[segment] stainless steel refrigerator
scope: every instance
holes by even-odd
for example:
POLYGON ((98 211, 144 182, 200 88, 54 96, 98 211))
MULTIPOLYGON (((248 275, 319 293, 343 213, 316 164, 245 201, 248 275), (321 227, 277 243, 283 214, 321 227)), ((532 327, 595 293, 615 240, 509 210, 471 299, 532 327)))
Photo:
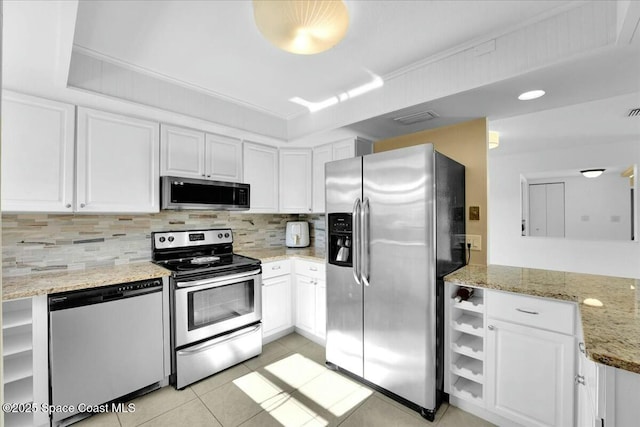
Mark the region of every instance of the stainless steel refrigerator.
POLYGON ((465 195, 465 175, 464 166, 434 151, 432 143, 326 163, 327 274, 327 324, 326 355, 327 365, 358 379, 421 413, 426 418, 432 420, 443 397, 443 276, 465 264, 465 224, 464 217, 465 195))

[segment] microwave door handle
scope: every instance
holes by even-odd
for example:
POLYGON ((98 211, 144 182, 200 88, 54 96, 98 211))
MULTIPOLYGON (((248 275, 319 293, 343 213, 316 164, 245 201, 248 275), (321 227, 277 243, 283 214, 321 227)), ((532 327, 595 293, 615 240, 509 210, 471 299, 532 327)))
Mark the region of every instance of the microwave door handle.
POLYGON ((361 224, 362 229, 361 234, 362 245, 361 248, 362 257, 361 268, 362 274, 361 272, 362 281, 365 286, 370 286, 370 239, 369 228, 370 212, 369 199, 365 198, 362 205, 361 224))
POLYGON ((357 198, 354 203, 352 214, 352 222, 353 242, 352 246, 353 250, 352 255, 352 272, 355 280, 358 285, 362 284, 360 277, 361 277, 360 264, 361 261, 360 256, 360 247, 361 243, 360 228, 361 202, 360 198, 357 198))

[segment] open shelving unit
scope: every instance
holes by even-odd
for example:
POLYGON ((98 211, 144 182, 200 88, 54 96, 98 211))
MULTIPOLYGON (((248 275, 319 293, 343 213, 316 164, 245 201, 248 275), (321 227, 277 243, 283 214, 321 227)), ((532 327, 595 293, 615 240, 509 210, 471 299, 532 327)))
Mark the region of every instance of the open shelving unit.
POLYGON ((484 399, 485 367, 484 361, 485 355, 485 310, 483 289, 474 287, 474 294, 466 301, 456 302, 454 298, 459 286, 453 284, 450 288, 448 313, 449 311, 449 356, 450 394, 478 405, 483 406, 484 399))
MULTIPOLYGON (((38 404, 47 403, 47 361, 46 296, 3 301, 2 310, 2 323, 3 345, 2 351, 3 363, 3 374, 4 402, 20 404, 38 404)), ((48 424, 48 416, 44 413, 35 412, 4 413, 4 425, 8 427, 19 426, 39 426, 48 424)))

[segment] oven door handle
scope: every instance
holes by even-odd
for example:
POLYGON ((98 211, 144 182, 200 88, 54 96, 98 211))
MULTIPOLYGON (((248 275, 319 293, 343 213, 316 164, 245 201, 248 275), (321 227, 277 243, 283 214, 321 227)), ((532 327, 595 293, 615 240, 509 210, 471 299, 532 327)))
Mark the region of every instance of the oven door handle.
POLYGON ((228 335, 211 340, 185 350, 180 350, 176 353, 181 356, 185 356, 205 351, 216 345, 235 339, 241 336, 251 334, 256 332, 261 328, 261 324, 259 323, 249 330, 245 329, 240 330, 228 335))
POLYGON ((218 284, 220 284, 235 280, 260 274, 261 270, 259 269, 250 271, 236 274, 226 275, 214 278, 211 278, 194 281, 176 281, 176 288, 187 288, 204 285, 214 285, 210 287, 214 287, 218 284))

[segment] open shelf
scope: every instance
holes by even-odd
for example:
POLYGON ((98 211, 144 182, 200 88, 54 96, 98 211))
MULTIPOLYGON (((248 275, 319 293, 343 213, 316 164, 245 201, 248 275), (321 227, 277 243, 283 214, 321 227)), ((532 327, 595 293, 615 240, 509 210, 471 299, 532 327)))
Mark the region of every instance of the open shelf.
POLYGON ((475 382, 462 377, 461 377, 452 385, 452 394, 461 398, 475 402, 479 405, 483 405, 483 388, 481 384, 475 382))
POLYGON ((469 313, 461 312, 463 313, 452 321, 452 325, 453 329, 469 334, 481 337, 484 337, 484 332, 483 317, 473 313, 469 313))
POLYGON ((455 361, 452 362, 451 367, 451 372, 456 375, 480 383, 484 383, 483 362, 477 359, 474 359, 464 355, 458 355, 455 361))
POLYGON ((453 307, 459 309, 480 313, 484 313, 484 299, 482 294, 477 295, 475 292, 479 292, 478 290, 474 291, 474 295, 465 301, 457 302, 454 301, 453 307))
POLYGON ((31 376, 9 383, 5 385, 4 396, 5 402, 12 403, 28 403, 33 401, 33 380, 31 376))
POLYGON ((4 375, 3 380, 5 385, 15 381, 17 381, 33 376, 32 356, 31 352, 27 352, 5 357, 4 358, 4 375))
POLYGON ((32 338, 30 330, 26 332, 11 334, 5 334, 3 338, 3 347, 2 352, 4 357, 15 355, 21 353, 32 350, 32 338))
POLYGON ((452 350, 456 353, 465 355, 478 360, 484 360, 484 340, 480 337, 474 336, 466 334, 461 334, 451 345, 452 350))
POLYGON ((31 308, 26 309, 22 309, 10 311, 4 311, 4 307, 2 317, 3 321, 2 328, 4 330, 25 325, 31 325, 32 321, 32 317, 31 308))

